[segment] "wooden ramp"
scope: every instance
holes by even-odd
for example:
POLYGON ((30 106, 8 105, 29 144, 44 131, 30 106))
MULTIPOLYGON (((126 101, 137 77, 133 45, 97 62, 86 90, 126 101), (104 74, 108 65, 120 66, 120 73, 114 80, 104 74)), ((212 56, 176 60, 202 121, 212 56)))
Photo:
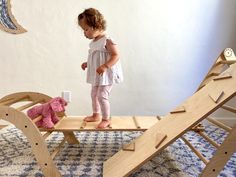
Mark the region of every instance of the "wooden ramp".
POLYGON ((217 109, 220 107, 234 96, 236 92, 236 64, 232 64, 227 70, 217 76, 217 78, 210 81, 203 87, 192 96, 175 109, 165 116, 157 123, 152 127, 146 131, 145 130, 144 134, 132 142, 135 146, 135 150, 131 151, 121 150, 110 158, 104 163, 103 170, 103 177, 121 177, 130 175, 134 171, 140 167, 146 162, 155 156, 169 145, 179 138, 185 133, 189 130, 193 129, 196 125, 217 109))

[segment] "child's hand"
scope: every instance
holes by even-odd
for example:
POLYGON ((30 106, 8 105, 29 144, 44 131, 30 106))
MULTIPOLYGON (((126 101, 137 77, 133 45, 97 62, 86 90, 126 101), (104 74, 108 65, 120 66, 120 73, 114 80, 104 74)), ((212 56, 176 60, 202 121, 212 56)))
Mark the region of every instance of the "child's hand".
POLYGON ((83 62, 85 63, 82 63, 81 67, 84 71, 87 67, 87 62, 83 62))
POLYGON ((100 75, 101 75, 105 72, 108 67, 104 64, 102 65, 101 66, 97 68, 96 72, 100 75))

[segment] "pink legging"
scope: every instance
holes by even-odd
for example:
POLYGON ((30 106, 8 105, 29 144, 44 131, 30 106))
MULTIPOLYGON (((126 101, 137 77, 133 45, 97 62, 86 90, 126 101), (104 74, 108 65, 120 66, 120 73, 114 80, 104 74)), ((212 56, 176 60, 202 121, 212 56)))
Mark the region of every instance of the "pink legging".
POLYGON ((101 110, 102 115, 102 119, 106 119, 105 120, 109 119, 110 114, 110 110, 109 95, 112 88, 112 85, 107 85, 103 86, 92 86, 91 92, 92 104, 93 113, 100 113, 101 110))

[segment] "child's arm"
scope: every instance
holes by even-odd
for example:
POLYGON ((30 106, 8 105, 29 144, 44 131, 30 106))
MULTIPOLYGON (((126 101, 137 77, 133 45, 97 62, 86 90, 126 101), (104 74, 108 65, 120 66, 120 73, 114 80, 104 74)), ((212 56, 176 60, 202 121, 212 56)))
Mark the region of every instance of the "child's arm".
POLYGON ((99 74, 103 74, 101 73, 105 72, 105 70, 112 67, 119 59, 119 54, 118 50, 117 45, 112 42, 111 40, 107 40, 106 47, 106 48, 110 54, 110 58, 106 63, 102 65, 97 69, 97 73, 99 74))

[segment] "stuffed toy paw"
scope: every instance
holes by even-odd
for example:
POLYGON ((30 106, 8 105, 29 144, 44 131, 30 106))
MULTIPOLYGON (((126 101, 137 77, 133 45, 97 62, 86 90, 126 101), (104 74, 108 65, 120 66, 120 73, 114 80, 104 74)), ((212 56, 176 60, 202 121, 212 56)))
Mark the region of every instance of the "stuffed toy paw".
POLYGON ((65 107, 67 104, 67 103, 63 98, 59 97, 55 97, 48 102, 40 105, 37 105, 33 107, 27 111, 27 115, 32 119, 33 119, 39 116, 42 116, 42 119, 37 122, 36 121, 36 125, 39 127, 48 128, 53 128, 55 124, 59 121, 59 119, 56 114, 58 112, 63 112, 65 111, 65 107))

